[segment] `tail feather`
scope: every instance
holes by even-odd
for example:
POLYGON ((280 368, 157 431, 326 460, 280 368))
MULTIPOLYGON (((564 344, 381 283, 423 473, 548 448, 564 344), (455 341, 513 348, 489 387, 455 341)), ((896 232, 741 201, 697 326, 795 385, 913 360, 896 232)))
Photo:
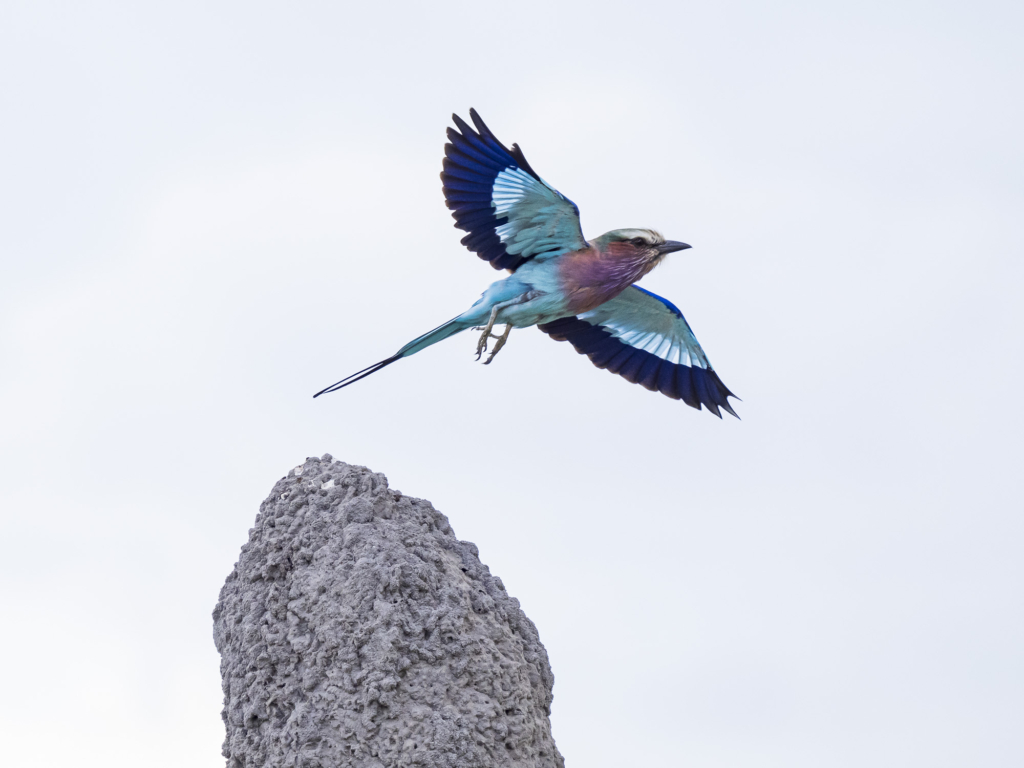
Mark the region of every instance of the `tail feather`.
POLYGON ((380 370, 388 365, 402 358, 401 354, 395 355, 347 377, 333 384, 317 393, 312 397, 316 398, 323 394, 335 391, 345 387, 380 370))
POLYGON ((469 324, 459 318, 455 318, 408 343, 394 355, 349 376, 315 394, 314 398, 326 393, 335 391, 350 385, 374 373, 404 357, 409 356, 467 328, 469 324))
POLYGON ((409 342, 395 354, 402 357, 409 356, 470 327, 472 324, 462 320, 460 316, 453 319, 409 342))

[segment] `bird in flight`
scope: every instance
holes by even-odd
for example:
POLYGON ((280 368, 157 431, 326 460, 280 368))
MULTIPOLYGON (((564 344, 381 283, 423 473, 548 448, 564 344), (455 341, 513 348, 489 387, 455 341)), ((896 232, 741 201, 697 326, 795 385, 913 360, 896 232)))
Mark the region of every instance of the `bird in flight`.
POLYGON ((700 410, 702 405, 721 419, 720 409, 738 417, 727 399, 734 396, 715 372, 680 310, 673 303, 634 284, 671 253, 690 248, 688 244, 666 239, 653 229, 617 229, 587 241, 582 233, 577 206, 542 179, 530 166, 517 144, 505 148, 472 108, 469 113, 476 130, 454 114, 457 131, 449 127, 441 176, 444 196, 458 228, 468 233, 460 242, 494 267, 512 274, 492 284, 466 312, 406 344, 397 353, 318 392, 314 397, 336 391, 468 328, 482 331, 476 349, 478 361, 492 338, 496 341, 484 364, 489 364, 507 342, 512 329, 535 326, 555 340, 569 342, 596 365, 700 410), (496 325, 505 325, 501 335, 493 334, 496 325))

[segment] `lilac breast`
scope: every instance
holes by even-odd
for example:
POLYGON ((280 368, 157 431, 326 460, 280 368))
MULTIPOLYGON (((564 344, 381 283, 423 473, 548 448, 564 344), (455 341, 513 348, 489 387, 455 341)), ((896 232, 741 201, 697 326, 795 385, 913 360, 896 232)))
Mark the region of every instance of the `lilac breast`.
POLYGON ((563 256, 558 268, 571 313, 578 314, 593 309, 614 297, 645 274, 652 266, 644 256, 631 250, 627 252, 618 249, 600 252, 593 248, 563 256))

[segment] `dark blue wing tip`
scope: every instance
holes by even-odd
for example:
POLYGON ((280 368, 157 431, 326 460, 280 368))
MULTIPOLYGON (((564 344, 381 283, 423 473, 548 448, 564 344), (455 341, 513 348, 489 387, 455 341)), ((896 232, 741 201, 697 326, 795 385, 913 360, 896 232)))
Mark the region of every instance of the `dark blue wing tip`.
POLYGON ((492 145, 506 154, 511 161, 509 165, 520 168, 540 181, 539 175, 533 170, 518 144, 514 142, 510 148, 503 144, 489 128, 475 109, 471 107, 468 113, 476 129, 475 133, 456 113, 452 115, 453 120, 459 128, 463 136, 469 137, 468 133, 486 143, 492 145))

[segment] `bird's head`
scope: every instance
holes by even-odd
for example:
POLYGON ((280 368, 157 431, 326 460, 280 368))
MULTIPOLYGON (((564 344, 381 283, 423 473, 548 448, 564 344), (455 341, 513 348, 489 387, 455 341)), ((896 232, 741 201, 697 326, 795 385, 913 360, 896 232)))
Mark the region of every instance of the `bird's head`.
POLYGON ((667 240, 657 231, 650 229, 638 229, 629 228, 610 231, 594 239, 593 243, 600 251, 610 253, 620 257, 630 257, 644 259, 655 265, 668 254, 687 249, 692 246, 682 242, 667 240))

